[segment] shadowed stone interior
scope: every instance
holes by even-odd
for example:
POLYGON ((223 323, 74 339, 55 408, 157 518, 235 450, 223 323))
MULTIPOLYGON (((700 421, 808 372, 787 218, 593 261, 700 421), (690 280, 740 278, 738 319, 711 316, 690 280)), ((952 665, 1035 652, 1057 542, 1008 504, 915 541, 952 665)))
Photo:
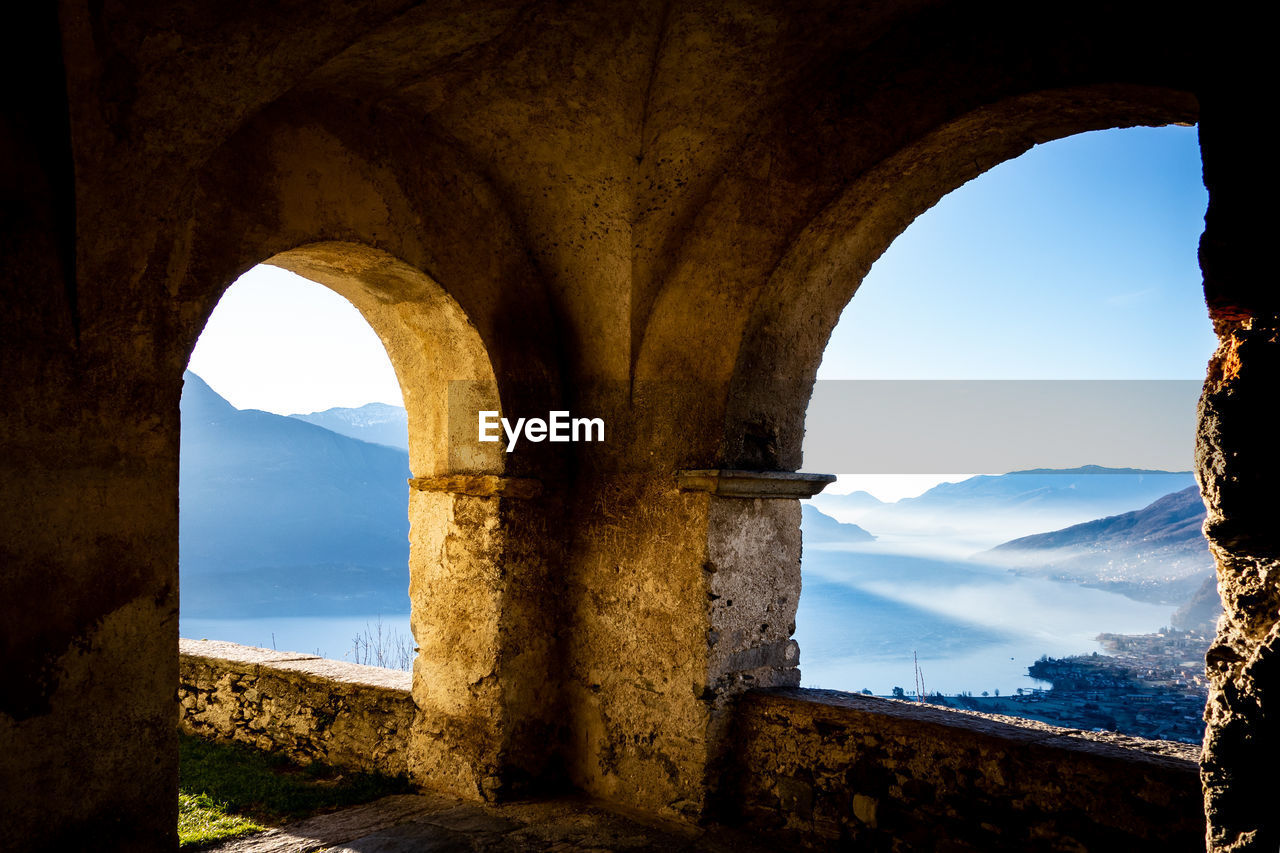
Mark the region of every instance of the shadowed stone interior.
MULTIPOLYGON (((406 396, 413 473, 410 607, 418 652, 406 766, 419 782, 479 801, 569 789, 667 819, 709 819, 746 749, 783 762, 777 727, 735 729, 739 697, 754 687, 794 687, 799 677, 792 622, 801 584, 796 497, 681 490, 677 471, 797 472, 806 404, 828 335, 871 264, 908 223, 953 188, 1037 143, 1096 128, 1199 122, 1209 206, 1200 250, 1207 306, 1221 340, 1201 405, 1198 468, 1227 616, 1210 657, 1211 693, 1201 775, 1211 849, 1275 851, 1280 827, 1270 795, 1278 754, 1276 447, 1268 409, 1277 381, 1278 294, 1262 256, 1272 242, 1258 210, 1268 136, 1255 128, 1266 31, 1226 4, 970 4, 958 0, 661 2, 494 0, 431 4, 407 0, 265 4, 145 1, 18 5, 5 21, 3 60, 12 91, 0 111, 0 443, 0 611, 1 838, 20 849, 172 849, 176 841, 179 404, 183 370, 202 327, 229 283, 259 262, 290 268, 349 298, 384 341, 406 396), (449 407, 481 406, 519 417, 563 409, 605 419, 608 440, 588 445, 526 444, 513 454, 466 440, 449 407)), ((958 777, 945 811, 981 788, 993 819, 943 816, 924 788, 880 780, 813 826, 819 838, 876 824, 877 845, 912 845, 893 817, 916 813, 978 848, 1035 825, 1050 848, 1093 833, 1069 816, 1005 823, 1015 792, 929 734, 940 764, 958 777)), ((807 795, 778 782, 749 801, 790 828, 807 795)), ((1155 793, 1143 820, 1185 828, 1185 813, 1155 793)), ((1022 768, 1042 745, 1002 745, 1022 768)), ((1097 812, 1097 838, 1123 813, 1097 812)), ((857 778, 860 758, 830 772, 857 778)))

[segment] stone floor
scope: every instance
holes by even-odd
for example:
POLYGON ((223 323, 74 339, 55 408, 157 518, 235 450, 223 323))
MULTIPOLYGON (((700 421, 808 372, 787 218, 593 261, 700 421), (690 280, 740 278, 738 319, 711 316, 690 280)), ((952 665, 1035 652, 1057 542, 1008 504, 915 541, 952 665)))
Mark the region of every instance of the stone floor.
POLYGON ((222 853, 273 853, 323 851, 336 853, 458 853, 474 851, 656 851, 708 851, 712 853, 752 853, 777 850, 777 845, 765 844, 747 834, 720 827, 702 828, 633 815, 585 799, 571 798, 490 805, 470 803, 446 797, 431 794, 391 796, 369 804, 313 818, 270 831, 236 839, 208 849, 222 853))

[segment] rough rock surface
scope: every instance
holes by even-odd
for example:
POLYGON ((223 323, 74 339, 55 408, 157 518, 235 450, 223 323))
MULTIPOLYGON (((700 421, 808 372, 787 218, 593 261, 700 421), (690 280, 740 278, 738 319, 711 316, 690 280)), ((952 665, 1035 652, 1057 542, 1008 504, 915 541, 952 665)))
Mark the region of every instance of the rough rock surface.
POLYGON ((1207 727, 1202 765, 1206 809, 1210 822, 1210 847, 1222 851, 1280 849, 1280 818, 1274 809, 1275 773, 1280 764, 1280 719, 1275 703, 1280 696, 1280 531, 1268 495, 1280 472, 1280 446, 1271 427, 1280 365, 1280 323, 1275 318, 1229 324, 1213 363, 1201 402, 1197 452, 1198 472, 1209 510, 1205 531, 1218 565, 1219 590, 1225 612, 1218 624, 1218 634, 1206 657, 1210 691, 1206 712, 1207 727))
POLYGON ((1089 850, 1201 850, 1205 824, 1199 806, 1195 749, 1178 744, 1058 728, 1038 723, 829 691, 782 690, 753 693, 740 709, 737 730, 736 787, 724 808, 753 826, 797 844, 825 848, 834 843, 867 850, 943 849, 960 851, 1089 850))

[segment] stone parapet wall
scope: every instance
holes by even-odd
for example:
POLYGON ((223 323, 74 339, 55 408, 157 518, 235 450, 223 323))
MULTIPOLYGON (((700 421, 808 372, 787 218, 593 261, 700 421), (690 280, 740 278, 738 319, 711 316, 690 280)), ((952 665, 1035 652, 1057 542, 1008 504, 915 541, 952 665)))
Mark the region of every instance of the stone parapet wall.
MULTIPOLYGON (((744 824, 790 849, 852 845, 869 850, 934 849, 942 838, 948 850, 1203 850, 1205 830, 1195 747, 1103 733, 1088 733, 1026 721, 829 691, 785 688, 749 691, 735 704, 719 818, 744 824)), ((415 715, 409 673, 221 642, 181 640, 179 700, 181 730, 204 737, 239 742, 286 755, 302 763, 320 761, 334 766, 389 775, 409 774, 410 733, 415 715)))
POLYGON ((224 642, 181 639, 180 643, 179 720, 183 732, 217 740, 235 741, 284 754, 301 763, 322 762, 333 766, 394 776, 407 774, 407 745, 414 714, 410 673, 325 659, 316 656, 256 648, 224 642))
POLYGON ((912 703, 818 690, 783 689, 748 693, 737 706, 735 740, 737 766, 726 806, 732 817, 768 834, 781 834, 801 846, 853 845, 866 850, 936 849, 944 841, 946 850, 1204 850, 1205 830, 1195 746, 1057 728, 1040 723, 916 705, 912 703))

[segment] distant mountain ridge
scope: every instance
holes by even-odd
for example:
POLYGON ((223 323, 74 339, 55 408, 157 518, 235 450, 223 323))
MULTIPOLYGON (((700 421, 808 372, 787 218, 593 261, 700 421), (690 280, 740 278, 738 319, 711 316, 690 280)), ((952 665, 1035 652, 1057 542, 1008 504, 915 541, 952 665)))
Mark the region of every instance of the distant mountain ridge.
POLYGON ((843 523, 823 513, 813 506, 807 503, 802 506, 802 519, 803 541, 804 545, 817 544, 864 542, 875 541, 875 536, 856 524, 843 523))
POLYGON ((885 503, 868 492, 861 490, 848 493, 834 494, 820 493, 821 505, 837 510, 864 510, 884 506, 885 503))
POLYGON ((320 426, 342 435, 408 451, 407 430, 407 411, 402 407, 381 403, 370 403, 356 408, 336 407, 321 411, 304 414, 291 414, 290 417, 320 426))
POLYGON ((818 508, 843 522, 854 522, 880 535, 959 537, 971 542, 975 550, 983 550, 1017 537, 1060 528, 1143 507, 1162 496, 1195 485, 1192 473, 1084 466, 1072 469, 1034 469, 998 475, 978 475, 959 482, 940 483, 919 496, 885 504, 862 492, 849 496, 817 496, 813 501, 818 508))
POLYGON ((257 600, 244 591, 255 585, 278 588, 274 612, 290 612, 290 605, 319 596, 381 600, 390 598, 401 610, 405 604, 408 574, 408 457, 405 451, 348 437, 300 419, 235 408, 195 375, 187 372, 182 400, 182 441, 180 463, 180 560, 183 613, 207 616, 257 600))
POLYGON ((968 508, 980 501, 985 507, 1050 505, 1067 506, 1114 507, 1121 510, 1132 509, 1135 500, 1145 504, 1159 497, 1195 484, 1191 472, 1174 472, 1140 469, 1120 469, 1089 465, 1071 469, 1033 469, 998 475, 980 475, 955 483, 941 483, 917 497, 900 500, 898 506, 914 508, 950 506, 963 502, 968 508))

